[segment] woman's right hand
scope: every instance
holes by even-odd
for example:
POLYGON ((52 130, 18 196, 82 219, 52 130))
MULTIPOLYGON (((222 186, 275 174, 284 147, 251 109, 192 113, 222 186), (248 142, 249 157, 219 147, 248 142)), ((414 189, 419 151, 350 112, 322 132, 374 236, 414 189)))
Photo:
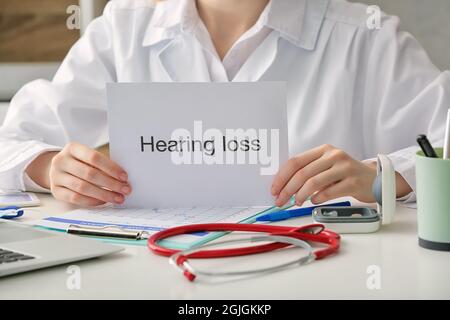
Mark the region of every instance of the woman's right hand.
MULTIPOLYGON (((118 165, 103 154, 84 145, 77 143, 69 143, 59 152, 53 155, 49 164, 48 171, 48 186, 55 198, 74 204, 85 206, 94 206, 106 203, 113 203, 120 204, 124 202, 125 196, 131 194, 131 187, 128 182, 128 177, 126 172, 118 165)), ((33 169, 32 164, 26 171, 34 181, 33 177, 30 173, 33 169)))

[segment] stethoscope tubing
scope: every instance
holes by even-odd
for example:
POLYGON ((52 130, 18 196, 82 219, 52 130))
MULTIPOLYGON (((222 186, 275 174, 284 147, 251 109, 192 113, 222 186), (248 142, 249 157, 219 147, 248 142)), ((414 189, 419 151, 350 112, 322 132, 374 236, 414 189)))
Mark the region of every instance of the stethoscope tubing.
POLYGON ((188 280, 193 281, 198 276, 216 277, 253 275, 259 273, 269 273, 284 269, 294 265, 303 265, 315 260, 315 258, 312 247, 308 242, 291 237, 281 236, 261 235, 263 236, 253 236, 249 238, 228 240, 208 244, 195 248, 176 253, 169 258, 169 262, 183 273, 188 280), (305 249, 307 254, 292 261, 273 266, 248 270, 234 271, 227 271, 223 272, 217 271, 207 271, 195 268, 191 265, 186 257, 199 250, 202 250, 206 248, 228 244, 232 244, 250 242, 254 243, 263 241, 265 242, 270 241, 284 243, 305 249))
MULTIPOLYGON (((180 250, 163 247, 157 243, 161 240, 182 234, 198 232, 229 232, 233 231, 244 232, 256 232, 265 233, 269 235, 290 237, 309 242, 314 242, 326 244, 326 248, 320 249, 314 252, 316 260, 321 259, 338 251, 340 246, 340 236, 332 231, 324 230, 324 226, 320 224, 314 224, 301 227, 276 226, 272 225, 252 224, 221 223, 215 223, 211 224, 196 224, 176 227, 161 231, 149 237, 148 242, 149 249, 156 254, 169 257, 181 251, 180 250)), ((184 257, 191 259, 201 259, 231 257, 247 255, 267 252, 283 248, 292 245, 285 243, 274 242, 269 244, 248 246, 249 247, 221 249, 198 251, 184 257)), ((181 260, 176 263, 182 263, 181 260)))

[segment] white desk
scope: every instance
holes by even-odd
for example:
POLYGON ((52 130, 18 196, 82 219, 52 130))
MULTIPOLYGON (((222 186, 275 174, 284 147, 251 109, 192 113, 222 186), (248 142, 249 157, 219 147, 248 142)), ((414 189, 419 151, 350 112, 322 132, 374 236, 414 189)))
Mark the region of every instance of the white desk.
MULTIPOLYGON (((124 252, 108 257, 76 263, 81 269, 81 290, 69 290, 65 284, 69 276, 66 272, 68 266, 59 266, 0 279, 0 299, 8 298, 19 299, 92 299, 96 298, 129 299, 316 299, 339 298, 373 299, 406 298, 450 298, 450 253, 428 251, 417 246, 416 210, 398 207, 395 224, 385 227, 379 233, 368 235, 343 235, 342 248, 338 255, 305 266, 251 279, 217 284, 199 283, 190 283, 168 264, 167 258, 156 256, 149 252, 146 247, 128 246, 124 252), (366 283, 368 277, 367 268, 372 265, 380 266, 381 273, 381 290, 368 290, 366 283)), ((49 196, 41 196, 44 205, 39 208, 42 213, 29 211, 25 219, 30 220, 67 211, 73 207, 54 200, 49 196)), ((223 264, 271 261, 289 251, 228 260, 202 262, 203 266, 208 265, 212 267, 223 264)), ((289 221, 289 224, 300 225, 311 222, 309 217, 289 221)), ((295 248, 289 252, 295 254, 295 248)))

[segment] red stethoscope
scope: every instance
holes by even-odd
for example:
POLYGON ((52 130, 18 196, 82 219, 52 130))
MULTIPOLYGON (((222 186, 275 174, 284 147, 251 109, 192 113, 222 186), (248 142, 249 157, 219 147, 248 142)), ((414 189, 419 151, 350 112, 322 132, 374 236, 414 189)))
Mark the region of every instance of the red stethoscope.
MULTIPOLYGON (((188 280, 193 281, 199 274, 212 276, 219 275, 240 275, 258 272, 267 272, 295 264, 305 264, 315 260, 321 259, 338 252, 340 245, 340 235, 329 230, 325 230, 323 225, 319 224, 313 224, 300 227, 266 225, 260 224, 211 223, 213 224, 198 224, 175 227, 161 231, 149 237, 148 242, 148 247, 153 253, 171 258, 171 263, 178 267, 183 273, 188 280), (297 246, 306 249, 308 253, 307 255, 288 263, 283 264, 279 266, 242 272, 230 272, 226 273, 202 271, 194 269, 187 259, 200 259, 233 257, 268 252, 279 249, 288 247, 291 246, 297 246), (158 242, 164 239, 175 236, 189 233, 202 232, 233 232, 231 231, 258 233, 264 233, 264 236, 258 236, 245 240, 247 242, 263 242, 272 241, 269 243, 235 248, 204 250, 207 247, 212 247, 217 244, 209 244, 188 250, 182 251, 161 246, 158 242), (315 243, 326 245, 326 247, 313 251, 310 243, 315 243)), ((218 244, 245 242, 242 240, 236 240, 224 241, 218 244)))

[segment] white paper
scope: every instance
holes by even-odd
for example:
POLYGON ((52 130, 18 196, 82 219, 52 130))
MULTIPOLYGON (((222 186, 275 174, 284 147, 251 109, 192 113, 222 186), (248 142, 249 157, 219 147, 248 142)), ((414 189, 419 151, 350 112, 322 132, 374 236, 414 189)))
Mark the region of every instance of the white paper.
POLYGON ((128 207, 155 208, 207 206, 264 206, 273 204, 273 198, 270 194, 270 186, 275 174, 288 156, 286 101, 286 90, 284 82, 258 82, 254 83, 131 83, 108 84, 107 91, 111 157, 128 172, 133 191, 124 204, 128 207), (243 128, 243 137, 231 138, 227 132, 243 128), (186 139, 178 139, 180 132, 185 134, 186 139), (192 146, 193 150, 188 151, 186 146, 192 146))

